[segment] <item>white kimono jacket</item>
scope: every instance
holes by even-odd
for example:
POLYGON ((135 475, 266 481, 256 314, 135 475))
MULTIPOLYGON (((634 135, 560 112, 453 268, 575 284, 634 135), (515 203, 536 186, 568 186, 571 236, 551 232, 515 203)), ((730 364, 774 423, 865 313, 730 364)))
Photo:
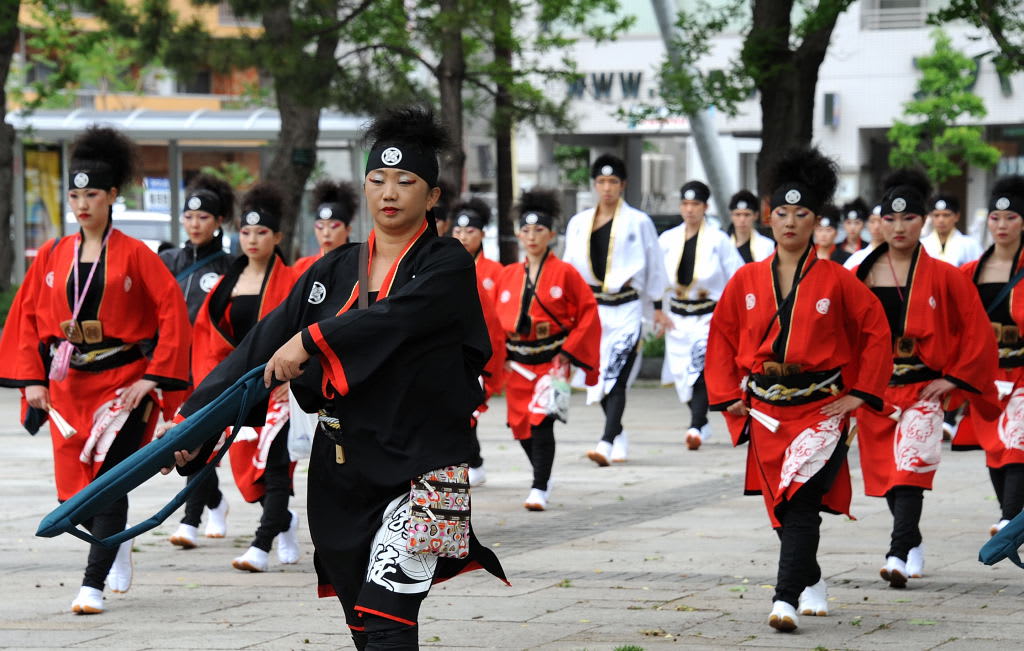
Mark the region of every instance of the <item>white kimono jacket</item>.
MULTIPOLYGON (((776 244, 774 240, 763 235, 755 229, 751 232, 750 248, 754 263, 768 258, 774 252, 776 244)), ((732 240, 733 246, 738 248, 734 234, 732 240)))
POLYGON ((697 234, 693 280, 687 288, 679 285, 677 280, 686 238, 685 223, 663 233, 659 239, 665 270, 672 283, 664 298, 663 312, 672 320, 674 327, 665 334, 666 353, 662 371, 662 383, 674 382, 680 400, 685 403, 692 397, 692 389, 703 370, 709 330, 712 313, 684 316, 671 311, 671 299, 717 302, 733 274, 745 263, 731 238, 714 225, 704 222, 697 234))
MULTIPOLYGON (((598 281, 594 273, 590 253, 590 243, 596 208, 585 210, 572 217, 566 229, 565 249, 562 258, 579 272, 588 285, 602 287, 603 292, 616 293, 628 285, 639 293, 641 299, 615 306, 599 305, 599 316, 602 327, 600 379, 594 387, 587 387, 587 404, 600 401, 615 385, 631 351, 638 347, 644 318, 653 319, 653 302, 661 299, 668 284, 658 245, 657 232, 649 216, 620 200, 612 221, 608 257, 604 281, 598 281)), ((627 381, 631 384, 639 372, 640 356, 639 350, 627 381)))
POLYGON ((980 258, 983 252, 981 245, 973 238, 963 234, 955 227, 947 240, 945 246, 941 244, 938 234, 933 230, 930 234, 921 238, 921 244, 930 256, 958 267, 980 258))

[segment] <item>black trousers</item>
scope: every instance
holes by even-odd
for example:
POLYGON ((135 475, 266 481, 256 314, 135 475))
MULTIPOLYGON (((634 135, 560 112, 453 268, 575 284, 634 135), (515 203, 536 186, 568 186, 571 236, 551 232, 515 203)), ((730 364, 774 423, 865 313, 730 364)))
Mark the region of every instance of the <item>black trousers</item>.
POLYGON ((924 488, 914 486, 895 486, 886 493, 885 497, 890 511, 893 517, 893 525, 890 548, 886 556, 894 556, 906 562, 909 550, 920 545, 923 539, 919 526, 922 512, 924 488))
POLYGON ((554 419, 548 416, 541 424, 531 426, 531 439, 520 439, 520 443, 533 467, 533 479, 532 488, 547 491, 552 470, 555 453, 555 442, 553 430, 554 419))
POLYGON ((1000 468, 989 468, 990 479, 995 490, 1001 511, 1001 519, 1011 520, 1024 510, 1024 464, 1008 464, 1000 468))
MULTIPOLYGON (((108 471, 140 448, 142 439, 149 421, 143 417, 148 415, 150 420, 157 415, 156 405, 147 396, 130 414, 127 420, 114 440, 97 475, 101 475, 108 471)), ((87 530, 96 538, 104 538, 124 530, 127 522, 128 504, 128 497, 123 497, 84 523, 87 530)), ((119 547, 109 548, 93 544, 90 548, 82 586, 103 590, 106 578, 115 560, 119 547)))
POLYGON ((477 424, 473 424, 471 430, 471 448, 469 462, 469 466, 472 468, 479 468, 483 466, 483 460, 481 454, 481 447, 478 436, 477 428, 477 424))
POLYGON ((637 356, 637 351, 635 346, 629 354, 625 363, 611 391, 602 398, 600 403, 606 418, 605 427, 602 440, 611 443, 623 431, 622 420, 626 404, 626 391, 629 377, 637 356))
POLYGON ((419 648, 418 643, 418 631, 416 626, 412 626, 387 618, 375 616, 366 616, 365 621, 365 631, 352 631, 352 637, 357 651, 413 651, 419 648))
POLYGON ((270 447, 262 480, 266 492, 260 500, 263 510, 259 526, 256 531, 252 546, 265 551, 270 552, 275 536, 290 529, 291 515, 288 509, 289 498, 291 494, 291 479, 289 473, 290 459, 287 447, 287 424, 275 438, 270 447))
POLYGON ((703 372, 701 372, 693 387, 692 395, 688 405, 691 415, 690 428, 700 429, 708 423, 708 415, 709 403, 706 385, 703 372))
POLYGON ((774 601, 784 601, 797 608, 800 594, 804 588, 815 584, 821 579, 821 571, 816 559, 820 539, 821 509, 823 497, 831 487, 848 450, 843 436, 830 459, 820 471, 795 492, 792 498, 784 501, 775 512, 782 526, 775 529, 781 543, 774 601))
MULTIPOLYGON (((222 498, 222 494, 219 488, 219 482, 216 470, 213 470, 189 495, 185 505, 184 513, 181 523, 195 527, 199 526, 204 508, 214 509, 219 505, 222 498)), ((186 484, 191 484, 197 479, 197 475, 189 475, 186 484)))

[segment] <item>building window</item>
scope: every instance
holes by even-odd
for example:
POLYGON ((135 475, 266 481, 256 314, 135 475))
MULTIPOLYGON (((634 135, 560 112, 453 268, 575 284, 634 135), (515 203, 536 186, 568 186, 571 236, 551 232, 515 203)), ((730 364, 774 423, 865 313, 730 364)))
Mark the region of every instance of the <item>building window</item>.
POLYGON ((212 73, 208 69, 197 73, 189 78, 178 78, 176 81, 176 92, 184 94, 212 94, 212 73))
POLYGON ((219 23, 224 26, 241 27, 260 27, 261 25, 259 18, 244 16, 239 16, 234 13, 229 2, 223 1, 218 4, 219 18, 219 23))
POLYGON ((927 0, 864 0, 861 4, 861 26, 863 30, 903 29, 921 28, 925 26, 928 13, 927 0))

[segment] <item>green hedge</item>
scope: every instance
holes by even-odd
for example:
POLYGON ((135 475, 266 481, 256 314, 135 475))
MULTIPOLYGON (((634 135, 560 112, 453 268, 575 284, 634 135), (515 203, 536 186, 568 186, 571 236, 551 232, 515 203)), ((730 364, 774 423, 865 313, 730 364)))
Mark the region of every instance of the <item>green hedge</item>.
POLYGON ((644 340, 642 353, 645 358, 655 358, 664 357, 665 351, 665 341, 663 335, 656 336, 648 335, 644 340))

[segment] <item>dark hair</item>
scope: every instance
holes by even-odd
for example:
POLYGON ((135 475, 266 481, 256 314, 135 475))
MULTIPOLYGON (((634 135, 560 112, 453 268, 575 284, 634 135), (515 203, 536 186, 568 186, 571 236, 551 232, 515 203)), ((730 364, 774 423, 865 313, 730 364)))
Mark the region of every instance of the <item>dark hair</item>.
POLYGON ((993 196, 998 195, 1011 195, 1024 198, 1024 176, 1018 175, 1010 175, 999 178, 995 183, 990 194, 993 196))
POLYGON ((736 210, 739 202, 747 202, 747 209, 757 213, 760 207, 760 203, 755 195, 751 192, 745 189, 739 191, 732 196, 729 203, 729 207, 730 211, 736 210))
POLYGON ((261 181, 252 186, 245 194, 240 203, 240 210, 242 214, 255 210, 267 213, 278 219, 282 218, 284 198, 282 193, 278 186, 271 182, 261 181))
POLYGON ((474 212, 478 215, 485 226, 490 223, 492 215, 491 207, 484 201, 476 196, 471 198, 457 201, 452 207, 450 211, 451 215, 456 215, 463 210, 468 209, 474 212))
POLYGON ((193 177, 186 190, 186 196, 198 190, 206 190, 215 194, 219 201, 221 208, 221 214, 215 216, 225 218, 227 221, 233 218, 235 198, 235 193, 229 184, 224 180, 210 174, 201 173, 193 177))
POLYGON ((864 221, 871 215, 871 209, 863 199, 859 197, 857 197, 852 200, 844 203, 841 209, 842 216, 845 221, 849 212, 856 212, 859 220, 864 221))
POLYGON ((448 221, 451 217, 451 208, 458 199, 457 191, 451 183, 444 179, 439 179, 437 186, 441 191, 440 195, 435 205, 427 216, 432 216, 435 221, 448 221))
POLYGON ((387 109, 373 119, 367 128, 364 138, 367 144, 372 148, 373 144, 381 141, 388 142, 396 141, 415 145, 424 150, 431 150, 438 153, 452 146, 450 136, 446 128, 438 118, 432 108, 412 105, 387 109))
POLYGON ((769 192, 773 191, 786 183, 799 183, 819 193, 822 201, 828 203, 834 195, 838 182, 836 162, 813 147, 791 148, 776 159, 770 167, 766 176, 769 181, 769 192))
POLYGON ((327 203, 339 204, 345 211, 343 216, 335 217, 346 224, 351 222, 358 209, 359 199, 355 189, 350 183, 342 181, 335 181, 328 179, 323 179, 314 186, 312 193, 312 202, 314 211, 321 205, 327 203))
POLYGON ((911 168, 896 169, 884 178, 883 185, 883 196, 888 195, 890 191, 902 186, 907 186, 918 192, 922 201, 926 200, 931 193, 931 185, 924 173, 919 170, 911 168))
POLYGON ((139 165, 138 149, 135 143, 120 131, 111 127, 102 127, 94 124, 86 128, 84 132, 78 135, 72 143, 70 153, 71 161, 85 161, 102 164, 109 170, 112 187, 122 189, 133 180, 139 165))
POLYGON ((535 188, 535 189, 523 192, 519 201, 515 208, 515 212, 519 215, 529 212, 538 212, 549 216, 556 220, 560 216, 561 212, 560 202, 556 191, 551 189, 535 188))
POLYGON ((591 165, 591 178, 595 178, 600 175, 603 168, 607 166, 612 168, 613 174, 619 177, 623 180, 627 180, 627 171, 625 162, 620 158, 611 154, 602 154, 595 159, 591 165))

